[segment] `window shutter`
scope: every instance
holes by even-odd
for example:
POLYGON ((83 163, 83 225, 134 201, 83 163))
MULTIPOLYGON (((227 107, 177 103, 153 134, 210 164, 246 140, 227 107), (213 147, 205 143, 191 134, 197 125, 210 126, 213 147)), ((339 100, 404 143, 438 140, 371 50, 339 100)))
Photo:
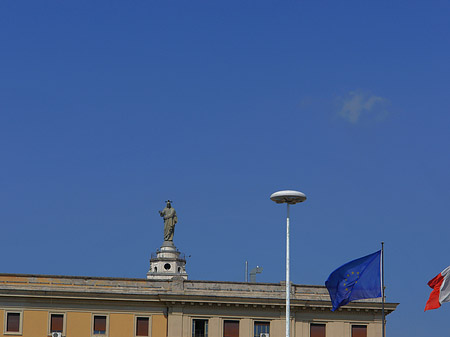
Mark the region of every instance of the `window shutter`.
POLYGON ((367 337, 367 326, 361 325, 353 325, 352 328, 352 337, 367 337))
POLYGON ((51 317, 51 332, 63 332, 63 322, 64 316, 61 314, 52 314, 51 317))
POLYGON ((7 313, 7 332, 19 332, 20 330, 20 313, 7 313))
POLYGON ((94 316, 94 331, 103 332, 103 333, 106 332, 106 316, 94 316))
POLYGON ((310 337, 326 337, 326 325, 324 324, 311 324, 310 327, 310 337))
POLYGON ((223 336, 226 337, 239 337, 239 321, 224 321, 224 331, 223 336))
POLYGON ((149 336, 148 332, 149 322, 149 318, 147 317, 137 317, 136 322, 136 336, 149 336))

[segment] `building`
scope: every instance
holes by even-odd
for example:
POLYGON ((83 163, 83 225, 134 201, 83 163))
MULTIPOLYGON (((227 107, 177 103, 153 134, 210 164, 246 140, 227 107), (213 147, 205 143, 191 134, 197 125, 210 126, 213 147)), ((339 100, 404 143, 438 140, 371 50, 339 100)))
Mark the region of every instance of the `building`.
MULTIPOLYGON (((285 337, 285 283, 262 283, 197 281, 189 280, 186 272, 184 255, 177 250, 172 240, 175 221, 165 223, 165 234, 168 238, 150 259, 150 268, 146 277, 141 279, 8 274, 0 274, 0 336, 7 337, 15 336, 32 337, 136 337, 140 336, 159 337, 285 337)), ((291 288, 291 337, 380 337, 382 328, 381 300, 377 299, 355 301, 333 312, 327 289, 323 286, 301 285, 294 284, 291 288)), ((389 314, 396 309, 397 303, 385 303, 385 313, 389 314)), ((176 217, 174 209, 169 211, 176 217)))
MULTIPOLYGON (((35 337, 50 336, 53 331, 67 337, 89 337, 93 336, 118 337, 150 336, 155 337, 260 337, 262 333, 279 337, 285 335, 285 283, 274 284, 229 282, 194 281, 177 278, 161 280, 81 277, 5 274, 0 274, 0 323, 2 327, 2 336, 14 336, 35 337)), ((293 285, 291 299, 291 337, 374 337, 381 336, 381 303, 377 300, 364 300, 353 302, 333 313, 326 288, 322 286, 293 285)), ((397 304, 387 302, 385 306, 387 315, 396 309, 397 304)))

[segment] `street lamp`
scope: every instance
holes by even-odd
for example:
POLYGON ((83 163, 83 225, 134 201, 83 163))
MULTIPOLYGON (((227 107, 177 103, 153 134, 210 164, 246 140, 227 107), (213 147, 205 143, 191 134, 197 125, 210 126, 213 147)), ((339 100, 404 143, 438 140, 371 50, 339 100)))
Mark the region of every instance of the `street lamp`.
POLYGON ((289 206, 298 203, 302 202, 306 200, 306 195, 301 192, 290 190, 284 190, 273 193, 270 197, 271 200, 277 203, 287 203, 287 210, 286 233, 286 337, 290 337, 290 270, 289 249, 290 245, 289 240, 289 206))

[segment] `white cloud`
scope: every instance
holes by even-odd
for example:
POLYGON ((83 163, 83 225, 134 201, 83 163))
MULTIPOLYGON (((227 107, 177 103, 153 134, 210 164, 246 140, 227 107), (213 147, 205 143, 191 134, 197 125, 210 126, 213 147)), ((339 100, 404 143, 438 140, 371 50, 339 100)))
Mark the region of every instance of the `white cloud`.
POLYGON ((389 102, 387 99, 369 93, 358 91, 351 91, 344 97, 339 98, 339 110, 338 115, 345 119, 351 123, 356 124, 363 118, 371 118, 379 121, 385 118, 388 113, 386 107, 389 102))

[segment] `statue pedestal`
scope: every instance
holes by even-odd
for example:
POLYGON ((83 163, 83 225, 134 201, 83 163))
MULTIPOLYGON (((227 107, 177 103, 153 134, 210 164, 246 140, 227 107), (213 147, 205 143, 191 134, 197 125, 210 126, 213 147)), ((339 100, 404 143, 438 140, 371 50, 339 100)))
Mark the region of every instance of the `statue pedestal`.
POLYGON ((156 252, 151 254, 150 264, 150 268, 147 274, 147 279, 162 280, 169 280, 175 277, 180 277, 187 280, 188 276, 185 269, 186 261, 184 254, 180 253, 175 246, 172 241, 164 241, 162 245, 156 252))

